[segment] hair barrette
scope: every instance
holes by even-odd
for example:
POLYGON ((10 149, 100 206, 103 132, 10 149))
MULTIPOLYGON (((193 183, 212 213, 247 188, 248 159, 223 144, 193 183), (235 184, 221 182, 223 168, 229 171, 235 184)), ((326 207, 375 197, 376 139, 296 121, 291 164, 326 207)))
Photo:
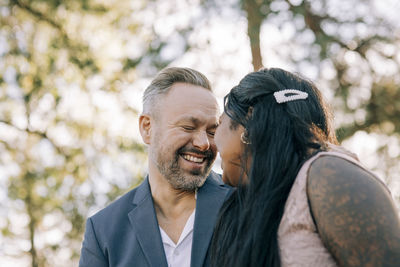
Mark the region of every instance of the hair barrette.
POLYGON ((292 101, 297 100, 304 99, 308 98, 308 93, 295 89, 285 89, 273 93, 277 103, 283 103, 292 101))

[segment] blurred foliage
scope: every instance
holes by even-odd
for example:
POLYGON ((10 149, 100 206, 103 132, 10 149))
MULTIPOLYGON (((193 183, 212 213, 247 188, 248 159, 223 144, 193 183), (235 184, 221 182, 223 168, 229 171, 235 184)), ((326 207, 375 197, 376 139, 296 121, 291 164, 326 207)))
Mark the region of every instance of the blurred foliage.
POLYGON ((76 265, 79 255, 86 217, 138 184, 145 173, 146 149, 137 139, 137 117, 141 94, 149 79, 160 69, 171 64, 185 62, 194 67, 193 58, 203 58, 211 62, 215 79, 223 79, 223 69, 234 68, 242 64, 229 65, 229 59, 243 47, 232 48, 237 40, 217 44, 205 33, 221 22, 214 17, 246 19, 249 44, 254 70, 269 63, 275 56, 289 64, 291 68, 307 75, 310 69, 335 112, 339 139, 345 142, 365 132, 376 140, 374 154, 379 160, 368 165, 391 185, 395 185, 400 175, 398 164, 400 152, 399 28, 375 9, 372 1, 349 0, 345 1, 260 0, 201 0, 197 1, 127 0, 0 0, 0 186, 5 189, 5 195, 0 194, 0 221, 1 235, 4 241, 0 245, 0 256, 27 257, 31 266, 67 266, 76 265), (208 59, 204 56, 210 47, 218 46, 230 51, 226 57, 208 59), (270 31, 276 29, 281 37, 279 42, 270 38, 270 31))
MULTIPOLYGON (((150 61, 158 69, 169 62, 163 62, 155 55, 162 43, 150 47, 148 43, 157 41, 157 37, 150 35, 147 42, 143 44, 143 54, 136 58, 123 57, 113 58, 113 54, 103 50, 102 43, 108 40, 98 40, 96 45, 92 40, 103 35, 114 37, 113 31, 120 35, 135 35, 141 26, 139 21, 129 19, 131 15, 130 1, 86 1, 2 0, 0 4, 1 20, 0 25, 0 147, 1 181, 7 189, 7 200, 2 202, 1 226, 3 239, 1 253, 18 258, 29 254, 31 266, 70 266, 78 260, 86 217, 140 182, 144 174, 146 155, 144 147, 133 138, 137 115, 136 107, 127 101, 121 93, 129 82, 134 81, 136 65, 146 57, 152 57, 150 61), (111 121, 120 123, 120 131, 110 128, 111 121), (124 114, 124 118, 112 117, 124 114), (109 109, 108 103, 116 106, 109 109)), ((144 5, 137 5, 137 10, 143 9, 144 5)), ((127 41, 122 38, 118 42, 127 41)))

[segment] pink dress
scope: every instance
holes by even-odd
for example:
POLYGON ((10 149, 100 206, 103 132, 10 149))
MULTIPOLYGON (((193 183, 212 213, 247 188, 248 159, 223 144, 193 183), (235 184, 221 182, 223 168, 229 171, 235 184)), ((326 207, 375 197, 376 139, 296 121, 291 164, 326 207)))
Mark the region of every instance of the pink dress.
POLYGON ((333 258, 322 242, 312 218, 306 190, 307 180, 307 174, 311 164, 315 160, 320 156, 329 155, 340 157, 360 166, 364 169, 360 164, 356 157, 343 149, 339 147, 333 147, 334 151, 324 152, 320 152, 313 157, 306 161, 300 170, 293 185, 285 205, 284 213, 278 231, 278 239, 281 256, 281 263, 283 267, 329 267, 338 266, 333 258))

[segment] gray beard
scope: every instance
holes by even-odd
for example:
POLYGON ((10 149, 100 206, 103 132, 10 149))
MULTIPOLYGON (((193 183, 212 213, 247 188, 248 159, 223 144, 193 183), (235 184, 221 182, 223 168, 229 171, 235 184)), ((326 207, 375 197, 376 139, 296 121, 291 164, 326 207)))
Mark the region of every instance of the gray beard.
POLYGON ((208 162, 203 174, 201 171, 192 171, 189 173, 185 173, 179 166, 179 155, 176 155, 173 162, 169 163, 167 162, 163 162, 157 161, 157 167, 159 171, 166 179, 171 185, 174 189, 182 191, 191 192, 195 192, 196 189, 201 187, 204 183, 211 170, 211 166, 212 162, 208 162))

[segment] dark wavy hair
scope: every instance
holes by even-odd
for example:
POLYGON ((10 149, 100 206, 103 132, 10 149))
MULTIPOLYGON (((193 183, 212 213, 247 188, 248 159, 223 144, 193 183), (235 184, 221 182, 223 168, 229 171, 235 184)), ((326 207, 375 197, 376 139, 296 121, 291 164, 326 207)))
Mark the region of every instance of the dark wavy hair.
POLYGON ((230 92, 224 99, 224 111, 231 119, 232 126, 242 125, 245 129, 245 135, 249 143, 242 155, 242 166, 246 166, 247 159, 251 157, 251 165, 249 170, 243 170, 248 176, 248 182, 240 182, 236 190, 223 205, 215 230, 211 248, 211 256, 212 266, 218 267, 227 266, 231 267, 260 266, 280 266, 280 258, 277 233, 288 195, 300 168, 306 160, 319 151, 326 150, 328 142, 337 143, 331 124, 331 116, 323 101, 320 93, 313 83, 297 75, 278 68, 262 69, 262 70, 248 74, 230 92), (272 93, 284 89, 295 89, 308 93, 308 98, 303 100, 297 100, 279 104, 272 93))

